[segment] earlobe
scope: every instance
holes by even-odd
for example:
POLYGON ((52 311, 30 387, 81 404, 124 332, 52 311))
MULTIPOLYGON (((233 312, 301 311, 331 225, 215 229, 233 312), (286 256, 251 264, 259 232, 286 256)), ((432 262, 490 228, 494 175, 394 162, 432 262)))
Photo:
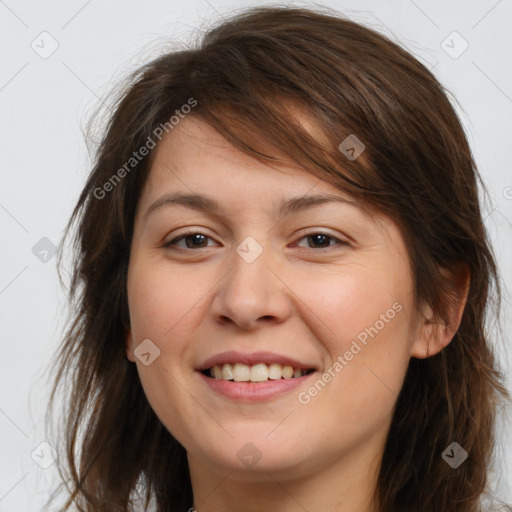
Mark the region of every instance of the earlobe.
POLYGON ((451 295, 447 301, 448 306, 445 315, 445 319, 435 319, 432 308, 427 304, 423 304, 423 317, 421 326, 411 352, 411 356, 416 358, 423 359, 434 355, 440 352, 451 342, 461 323, 463 314, 468 297, 470 281, 470 272, 468 266, 463 263, 455 264, 450 270, 443 268, 439 271, 449 284, 452 291, 451 295))

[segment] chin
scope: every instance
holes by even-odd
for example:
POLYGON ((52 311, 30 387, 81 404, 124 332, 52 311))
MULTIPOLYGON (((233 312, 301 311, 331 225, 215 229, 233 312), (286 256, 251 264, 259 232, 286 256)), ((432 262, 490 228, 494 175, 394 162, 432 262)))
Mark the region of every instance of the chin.
MULTIPOLYGON (((247 432, 245 436, 238 436, 227 440, 217 441, 205 446, 198 446, 192 451, 195 455, 199 462, 235 473, 239 479, 247 481, 257 479, 268 480, 268 473, 276 474, 282 472, 289 478, 300 468, 299 474, 302 476, 308 472, 308 465, 313 473, 315 462, 309 453, 302 448, 303 443, 295 438, 294 442, 284 443, 282 437, 274 440, 265 439, 265 434, 260 433, 252 438, 247 432)), ((287 436, 289 441, 294 440, 293 436, 287 436)))

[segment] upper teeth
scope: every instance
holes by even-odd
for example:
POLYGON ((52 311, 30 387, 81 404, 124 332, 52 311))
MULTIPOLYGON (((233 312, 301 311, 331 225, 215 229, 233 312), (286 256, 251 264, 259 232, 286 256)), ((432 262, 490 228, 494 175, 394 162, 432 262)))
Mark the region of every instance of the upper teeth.
POLYGON ((285 366, 275 363, 270 364, 260 363, 251 366, 241 363, 226 363, 222 365, 216 365, 210 369, 210 375, 216 379, 233 380, 239 382, 260 382, 268 380, 275 380, 283 378, 285 379, 301 377, 308 370, 303 370, 299 368, 294 368, 291 366, 285 366))

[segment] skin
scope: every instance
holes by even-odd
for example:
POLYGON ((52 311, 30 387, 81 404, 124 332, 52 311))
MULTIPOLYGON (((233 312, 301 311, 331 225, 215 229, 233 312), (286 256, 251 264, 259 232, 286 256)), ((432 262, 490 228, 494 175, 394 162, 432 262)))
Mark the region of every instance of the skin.
POLYGON ((412 275, 408 255, 399 227, 387 217, 369 214, 335 187, 309 174, 288 168, 271 168, 234 148, 199 117, 188 116, 161 142, 156 151, 148 180, 141 194, 136 212, 127 286, 132 331, 127 334, 127 357, 136 364, 147 398, 161 421, 187 450, 196 510, 200 511, 334 511, 369 512, 376 509, 371 500, 396 400, 411 357, 424 358, 427 343, 430 357, 445 348, 459 325, 464 303, 464 290, 461 284, 461 307, 453 311, 448 325, 435 331, 428 321, 432 310, 423 305, 424 317, 414 314, 412 275), (204 360, 225 350, 277 352, 311 364, 320 370, 308 384, 264 403, 239 403, 212 392, 194 369, 204 360), (396 302, 402 307, 350 361, 307 404, 299 403, 298 393, 305 391, 347 351, 360 333, 377 322, 396 302), (145 219, 144 212, 162 195, 176 191, 201 193, 215 198, 223 208, 222 217, 176 205, 157 208, 145 219), (328 203, 283 217, 272 212, 274 207, 287 198, 324 192, 343 197, 351 202, 328 203), (235 250, 247 236, 252 236, 264 250, 254 262, 248 264, 235 250), (147 367, 134 354, 135 348, 147 338, 160 350, 160 355, 147 367), (243 464, 236 454, 250 441, 262 457, 251 468, 243 464), (208 236, 198 248, 184 239, 167 248, 162 246, 187 231, 184 227, 208 236), (306 236, 320 233, 333 238, 311 240, 306 236))

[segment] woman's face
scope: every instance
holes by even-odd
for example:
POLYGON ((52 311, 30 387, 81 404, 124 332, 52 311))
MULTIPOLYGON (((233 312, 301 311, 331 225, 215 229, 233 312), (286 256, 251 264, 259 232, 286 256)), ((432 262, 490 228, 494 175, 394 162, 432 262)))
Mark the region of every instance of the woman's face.
POLYGON ((249 479, 268 471, 290 477, 314 473, 343 461, 372 468, 383 449, 393 411, 411 356, 423 357, 424 345, 420 343, 419 323, 413 315, 413 283, 407 254, 399 228, 386 217, 370 216, 349 197, 310 174, 282 167, 277 171, 238 151, 202 120, 188 116, 156 148, 155 159, 137 208, 127 282, 131 327, 127 340, 127 357, 135 362, 148 400, 161 421, 187 451, 190 465, 235 471, 249 479), (204 375, 213 365, 216 378, 204 375), (184 198, 201 194, 203 201, 184 198))

